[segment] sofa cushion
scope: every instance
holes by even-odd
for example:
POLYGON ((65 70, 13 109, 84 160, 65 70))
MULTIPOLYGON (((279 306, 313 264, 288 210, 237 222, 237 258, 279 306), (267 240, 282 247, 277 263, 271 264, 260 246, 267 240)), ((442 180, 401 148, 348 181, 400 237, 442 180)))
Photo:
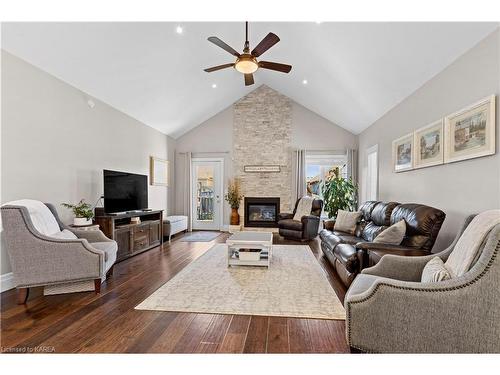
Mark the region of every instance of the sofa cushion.
POLYGON ((362 213, 362 219, 365 221, 371 221, 371 214, 375 206, 379 203, 381 203, 378 201, 366 201, 359 207, 359 211, 363 212, 362 213))
POLYGON ((425 266, 422 272, 421 281, 425 283, 432 282, 437 282, 446 280, 452 278, 449 272, 446 268, 444 263, 441 258, 436 256, 429 261, 425 266))
POLYGON ((27 209, 34 227, 37 231, 46 236, 50 236, 61 231, 56 219, 50 210, 43 202, 37 200, 25 199, 5 203, 4 206, 10 205, 15 206, 21 206, 27 209))
POLYGON ((355 234, 356 227, 361 217, 362 213, 358 211, 356 212, 350 212, 342 210, 338 210, 334 227, 334 230, 344 232, 351 234, 355 234))
POLYGON ((171 216, 167 216, 164 220, 164 222, 174 223, 176 222, 183 221, 187 221, 187 216, 181 215, 175 215, 171 216))
POLYGON ((409 203, 410 204, 401 204, 393 210, 390 220, 391 225, 399 221, 404 219, 407 225, 406 235, 402 243, 403 246, 412 247, 418 247, 430 251, 433 245, 446 216, 444 212, 438 209, 425 205, 409 203))
POLYGON ((388 227, 386 226, 379 226, 372 222, 368 222, 364 227, 361 233, 361 237, 366 241, 371 242, 383 231, 388 227))
POLYGON ((371 215, 371 219, 373 223, 379 226, 391 226, 391 215, 393 211, 400 203, 394 202, 389 202, 387 203, 381 202, 375 206, 372 211, 371 215))
POLYGON ((114 241, 108 241, 104 242, 97 242, 91 243, 91 246, 95 248, 104 252, 105 258, 105 262, 107 262, 114 258, 115 261, 116 259, 116 255, 118 247, 116 242, 114 241))
POLYGON ((361 294, 365 292, 371 288, 377 280, 391 280, 386 278, 385 278, 374 275, 364 274, 358 274, 350 286, 345 296, 344 301, 348 301, 352 296, 361 294))
POLYGON ((397 223, 392 225, 388 228, 384 230, 377 236, 374 238, 373 242, 388 244, 395 245, 400 245, 405 235, 406 229, 406 225, 404 220, 402 220, 397 223))
POLYGON ((303 228, 302 223, 303 222, 292 219, 285 219, 280 221, 279 222, 279 228, 287 229, 289 230, 302 231, 303 228))

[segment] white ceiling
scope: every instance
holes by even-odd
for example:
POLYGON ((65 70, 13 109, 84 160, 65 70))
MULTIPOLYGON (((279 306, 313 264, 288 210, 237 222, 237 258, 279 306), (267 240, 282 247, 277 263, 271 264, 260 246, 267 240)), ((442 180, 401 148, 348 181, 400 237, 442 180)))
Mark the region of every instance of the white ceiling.
POLYGON ((260 59, 291 64, 293 68, 290 74, 261 70, 255 73, 255 86, 245 87, 242 75, 232 68, 205 74, 204 68, 235 61, 231 55, 206 40, 208 36, 217 36, 240 52, 243 48, 244 36, 244 23, 113 23, 2 23, 2 48, 152 127, 176 138, 222 110, 261 84, 266 84, 320 115, 354 133, 359 133, 496 28, 496 23, 250 23, 249 40, 252 49, 270 30, 278 35, 281 41, 264 54, 260 59), (179 35, 175 30, 177 25, 182 25, 183 33, 179 35), (308 85, 302 85, 303 79, 307 79, 308 85))

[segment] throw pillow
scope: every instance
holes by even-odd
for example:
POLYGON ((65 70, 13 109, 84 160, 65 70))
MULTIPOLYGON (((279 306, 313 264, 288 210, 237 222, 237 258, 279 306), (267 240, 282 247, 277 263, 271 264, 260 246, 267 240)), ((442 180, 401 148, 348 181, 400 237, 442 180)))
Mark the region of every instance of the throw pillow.
POLYGON ((394 224, 383 231, 377 236, 375 238, 372 242, 394 245, 400 245, 405 235, 406 231, 406 224, 404 220, 400 220, 400 221, 394 224))
POLYGON ((342 210, 338 210, 334 228, 335 231, 345 232, 347 233, 354 234, 356 230, 356 227, 363 213, 359 211, 355 212, 350 212, 342 210))
POLYGON ((452 278, 449 272, 446 268, 441 258, 436 256, 429 261, 425 266, 423 270, 421 278, 421 282, 437 282, 447 280, 452 278))

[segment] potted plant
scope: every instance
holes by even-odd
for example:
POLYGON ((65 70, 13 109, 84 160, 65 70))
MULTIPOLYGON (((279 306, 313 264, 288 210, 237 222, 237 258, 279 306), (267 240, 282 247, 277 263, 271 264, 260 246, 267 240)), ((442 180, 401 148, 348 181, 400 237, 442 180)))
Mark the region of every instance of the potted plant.
POLYGON ((240 221, 238 210, 243 196, 240 191, 240 184, 238 179, 232 179, 234 180, 229 180, 228 189, 224 199, 228 202, 232 209, 230 223, 232 225, 239 225, 240 221))
POLYGON ((357 199, 357 186, 350 178, 346 179, 340 176, 337 169, 332 176, 326 179, 322 189, 324 204, 324 210, 327 212, 330 219, 335 218, 339 209, 343 210, 352 211, 356 209, 357 199))
POLYGON ((72 210, 75 216, 73 223, 76 226, 84 226, 92 224, 92 219, 94 215, 93 211, 90 205, 83 200, 85 199, 81 199, 78 204, 74 204, 62 203, 62 206, 72 210))

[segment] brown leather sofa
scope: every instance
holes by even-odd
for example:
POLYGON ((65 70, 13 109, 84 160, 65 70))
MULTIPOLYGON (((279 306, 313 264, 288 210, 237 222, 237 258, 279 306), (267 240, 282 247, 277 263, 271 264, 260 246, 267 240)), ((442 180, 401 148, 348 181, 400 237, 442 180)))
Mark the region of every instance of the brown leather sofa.
POLYGON ((362 269, 376 264, 383 255, 390 254, 409 256, 428 255, 431 251, 440 229, 445 219, 445 213, 439 209, 419 204, 402 204, 395 202, 366 201, 359 209, 363 214, 354 234, 325 229, 320 232, 321 246, 323 252, 346 286, 349 286, 355 277, 362 269), (391 245, 373 242, 374 238, 389 226, 394 224, 401 220, 406 220, 406 233, 401 245, 391 245))
POLYGON ((310 215, 302 216, 301 221, 293 220, 300 199, 296 202, 293 213, 279 213, 278 220, 279 234, 287 239, 300 240, 310 240, 316 237, 318 234, 320 219, 323 206, 323 201, 320 199, 314 199, 313 201, 310 215))

